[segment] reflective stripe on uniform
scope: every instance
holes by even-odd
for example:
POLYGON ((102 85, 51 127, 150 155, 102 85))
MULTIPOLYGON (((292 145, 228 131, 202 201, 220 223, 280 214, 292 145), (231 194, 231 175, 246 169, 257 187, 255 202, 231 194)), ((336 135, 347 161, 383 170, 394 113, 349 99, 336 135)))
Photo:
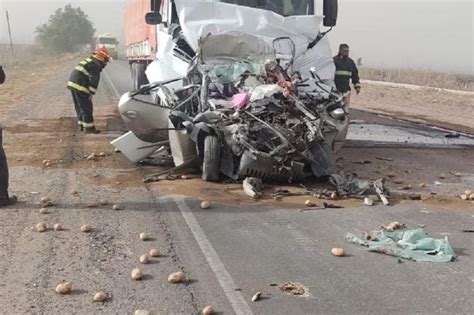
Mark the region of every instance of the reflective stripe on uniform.
POLYGON ((81 121, 79 121, 77 122, 79 126, 83 126, 83 122, 81 121))
POLYGON ((95 127, 94 123, 89 123, 83 122, 82 125, 84 128, 91 128, 95 127))
POLYGON ((346 76, 352 76, 352 72, 351 71, 338 70, 334 73, 337 75, 346 76))
POLYGON ((91 87, 89 87, 90 92, 94 94, 98 91, 95 89, 96 88, 91 87))
POLYGON ((83 92, 85 93, 90 94, 90 92, 87 88, 73 82, 69 81, 67 85, 69 87, 78 91, 83 92))
POLYGON ((90 77, 90 73, 82 66, 77 66, 76 65, 75 70, 79 71, 89 77, 90 77))
POLYGON ((85 65, 93 61, 92 60, 91 58, 88 58, 80 62, 81 65, 85 65))

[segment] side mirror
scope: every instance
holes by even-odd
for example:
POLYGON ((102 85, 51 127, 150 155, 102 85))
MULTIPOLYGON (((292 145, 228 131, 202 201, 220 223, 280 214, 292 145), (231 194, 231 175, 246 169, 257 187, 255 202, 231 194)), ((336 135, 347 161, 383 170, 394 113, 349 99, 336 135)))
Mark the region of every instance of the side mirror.
POLYGON ((157 25, 162 23, 162 17, 160 13, 158 12, 148 12, 145 16, 145 18, 146 24, 153 25, 157 25))
POLYGON ((336 25, 338 13, 338 0, 324 0, 323 8, 323 12, 324 18, 323 25, 327 27, 333 27, 336 25))

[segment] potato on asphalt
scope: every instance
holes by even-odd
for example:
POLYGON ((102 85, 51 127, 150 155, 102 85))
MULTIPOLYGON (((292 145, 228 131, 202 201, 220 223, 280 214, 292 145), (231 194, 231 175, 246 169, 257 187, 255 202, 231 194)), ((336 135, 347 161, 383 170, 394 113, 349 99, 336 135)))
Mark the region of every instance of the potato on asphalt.
POLYGON ((184 281, 185 280, 185 276, 183 272, 182 271, 178 271, 180 272, 177 272, 170 274, 168 278, 168 282, 173 283, 180 283, 184 281))
POLYGON ((60 294, 67 294, 71 292, 72 290, 72 286, 71 282, 63 282, 65 283, 61 283, 56 286, 55 291, 60 294))
POLYGON ((138 268, 134 268, 131 273, 131 275, 132 279, 137 280, 141 280, 143 277, 142 271, 138 268))

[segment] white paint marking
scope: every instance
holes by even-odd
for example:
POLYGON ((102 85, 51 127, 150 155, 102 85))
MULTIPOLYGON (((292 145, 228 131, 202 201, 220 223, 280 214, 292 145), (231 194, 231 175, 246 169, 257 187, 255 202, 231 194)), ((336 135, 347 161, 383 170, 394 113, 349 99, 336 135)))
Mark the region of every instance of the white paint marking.
POLYGON ((203 254, 207 260, 234 311, 238 315, 249 315, 253 314, 249 306, 243 297, 240 292, 233 290, 237 287, 224 265, 218 256, 215 250, 197 221, 191 210, 184 200, 174 199, 174 200, 180 211, 186 223, 191 231, 203 254))
MULTIPOLYGON (((188 227, 192 233, 208 263, 215 275, 219 283, 231 305, 236 315, 252 315, 253 313, 241 293, 235 290, 237 287, 234 281, 228 272, 196 219, 191 210, 187 205, 183 199, 173 199, 182 215, 188 227)), ((105 77, 113 92, 119 100, 120 95, 106 71, 104 71, 105 77)))
POLYGON ((111 89, 116 98, 119 100, 121 97, 120 93, 118 91, 110 78, 110 77, 107 72, 107 70, 104 70, 104 76, 107 81, 107 83, 111 89))

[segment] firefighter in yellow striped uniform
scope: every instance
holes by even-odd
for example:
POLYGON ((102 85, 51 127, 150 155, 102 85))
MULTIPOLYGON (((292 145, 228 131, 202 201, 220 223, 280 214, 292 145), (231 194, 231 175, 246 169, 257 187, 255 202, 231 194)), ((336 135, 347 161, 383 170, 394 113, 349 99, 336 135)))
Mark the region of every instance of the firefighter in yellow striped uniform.
POLYGON ((76 66, 71 74, 70 79, 66 87, 71 90, 80 129, 85 131, 87 133, 99 133, 100 131, 95 128, 93 113, 93 108, 92 97, 96 94, 100 79, 101 72, 109 62, 111 58, 109 51, 105 48, 100 48, 92 54, 92 56, 82 61, 76 66))
POLYGON ((357 67, 355 63, 349 56, 349 46, 346 44, 341 44, 339 48, 339 52, 337 56, 334 57, 334 62, 336 67, 335 78, 335 84, 338 91, 344 95, 344 102, 347 108, 349 107, 350 103, 351 90, 350 83, 351 80, 357 94, 359 94, 361 90, 360 80, 357 67))

